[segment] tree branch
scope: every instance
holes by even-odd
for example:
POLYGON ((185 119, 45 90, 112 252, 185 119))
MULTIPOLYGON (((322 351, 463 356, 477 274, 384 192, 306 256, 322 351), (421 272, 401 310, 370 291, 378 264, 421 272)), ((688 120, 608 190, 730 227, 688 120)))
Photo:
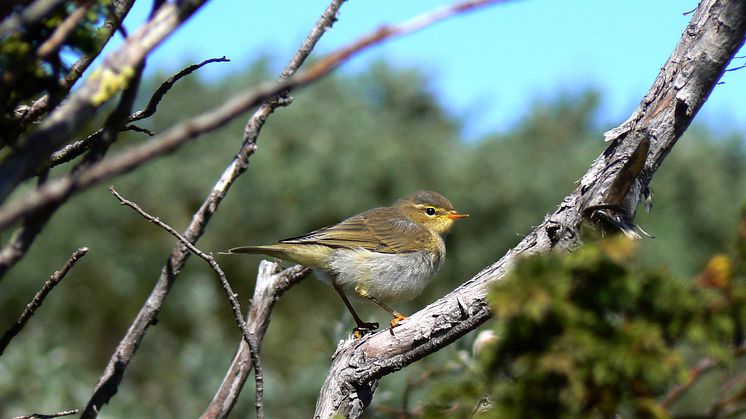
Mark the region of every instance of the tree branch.
POLYGON ((151 215, 145 211, 135 203, 126 199, 119 194, 113 187, 109 187, 109 191, 124 205, 128 206, 142 216, 148 221, 157 225, 175 237, 190 251, 206 261, 216 274, 227 296, 234 314, 234 318, 243 334, 243 338, 249 348, 248 352, 255 367, 256 397, 256 412, 259 419, 264 418, 263 409, 263 375, 256 340, 243 319, 241 309, 235 293, 220 266, 212 256, 201 251, 188 240, 167 224, 163 222, 157 217, 151 215))
POLYGON ((127 122, 133 122, 148 118, 155 113, 159 104, 168 91, 173 87, 177 81, 204 66, 211 63, 220 62, 230 62, 230 60, 224 56, 220 58, 210 58, 199 63, 188 66, 169 78, 160 85, 152 95, 145 108, 132 114, 127 122))
POLYGON ((73 93, 64 103, 56 108, 40 125, 37 131, 27 137, 17 151, 7 156, 0 166, 0 202, 4 201, 17 185, 31 173, 56 149, 62 146, 69 137, 101 107, 127 86, 134 75, 134 71, 144 60, 149 53, 208 0, 194 0, 174 3, 164 3, 150 20, 143 25, 125 41, 124 45, 109 55, 101 66, 88 77, 80 88, 73 93))
MULTIPOLYGON (((38 209, 25 215, 22 225, 14 233, 7 244, 0 251, 0 280, 9 269, 22 259, 43 228, 56 211, 66 200, 69 196, 62 196, 57 199, 38 209)), ((100 138, 96 149, 92 151, 86 159, 69 171, 71 176, 88 167, 102 158, 108 149, 109 145, 114 142, 125 117, 130 113, 134 102, 142 73, 143 66, 139 66, 135 71, 135 74, 131 83, 122 95, 117 106, 108 117, 103 127, 99 130, 100 138)), ((40 183, 40 188, 43 184, 43 179, 40 183)))
POLYGON ((746 30, 746 2, 738 0, 723 1, 705 0, 700 5, 674 51, 660 72, 652 87, 631 117, 623 125, 605 134, 611 144, 593 163, 575 191, 563 199, 556 211, 497 262, 482 271, 449 294, 416 313, 396 328, 394 337, 385 330, 356 341, 348 340, 339 344, 317 402, 315 417, 326 418, 336 415, 359 417, 370 402, 379 378, 402 368, 446 346, 487 321, 491 315, 485 299, 488 290, 505 275, 518 258, 555 249, 570 249, 579 244, 579 229, 583 221, 602 213, 616 221, 630 223, 639 201, 646 196, 647 186, 652 176, 691 121, 712 90, 733 56, 743 43, 746 30), (629 187, 621 205, 608 206, 604 200, 609 190, 627 182, 629 187), (618 175, 629 176, 636 164, 631 156, 645 147, 648 151, 633 182, 617 181, 618 175))
POLYGON ((48 56, 57 51, 69 36, 78 24, 85 16, 92 5, 92 1, 88 1, 79 6, 58 26, 57 26, 52 34, 37 50, 37 56, 45 60, 48 56))
MULTIPOLYGON (((250 312, 247 317, 248 328, 256 339, 257 347, 259 351, 266 332, 274 305, 288 289, 302 281, 311 272, 309 268, 298 265, 280 271, 279 264, 263 260, 259 266, 250 312)), ((203 419, 226 418, 230 413, 253 366, 250 356, 250 349, 245 341, 241 341, 234 357, 217 392, 201 417, 203 419)))
POLYGON ((73 64, 68 73, 60 82, 61 92, 56 92, 54 99, 48 93, 36 100, 30 105, 21 106, 16 109, 15 113, 19 119, 19 123, 23 125, 34 120, 40 115, 59 103, 61 97, 67 94, 73 86, 80 78, 85 71, 100 53, 120 26, 134 3, 134 0, 113 0, 111 6, 112 11, 111 15, 98 31, 100 41, 96 46, 95 50, 88 54, 83 55, 73 64))
MULTIPOLYGON (((62 196, 75 194, 111 177, 128 172, 151 160, 174 150, 178 147, 202 134, 219 128, 247 110, 264 102, 270 106, 277 106, 283 102, 274 103, 285 91, 304 86, 321 78, 355 55, 372 46, 398 36, 402 36, 421 29, 438 21, 488 5, 505 2, 510 0, 472 0, 420 16, 398 25, 385 26, 366 36, 320 59, 306 71, 275 83, 264 83, 235 96, 216 109, 204 113, 190 120, 181 123, 160 134, 147 143, 124 152, 112 159, 97 165, 75 176, 64 176, 51 181, 45 186, 6 206, 0 213, 0 230, 19 219, 22 215, 62 196)), ((0 200, 2 197, 2 181, 0 181, 0 200)), ((4 175, 0 166, 0 176, 4 175)))
MULTIPOLYGON (((166 80, 154 91, 145 108, 131 114, 124 123, 125 124, 148 118, 155 113, 159 104, 165 95, 173 86, 177 81, 207 64, 215 62, 227 62, 231 61, 224 56, 221 58, 213 58, 205 60, 200 63, 188 66, 166 80)), ((49 161, 49 167, 54 167, 72 160, 84 153, 93 144, 100 139, 103 129, 101 128, 84 139, 76 141, 65 146, 51 155, 49 161)), ((151 131, 140 128, 133 125, 126 125, 120 128, 120 131, 132 130, 146 133, 151 136, 155 135, 151 131)))
MULTIPOLYGON (((121 96, 118 105, 108 116, 102 128, 97 131, 98 135, 95 142, 91 141, 90 150, 85 159, 77 164, 70 170, 69 175, 74 177, 80 172, 102 159, 108 150, 109 146, 114 143, 121 128, 131 111, 137 94, 144 66, 140 65, 134 71, 133 79, 121 96)), ((9 241, 0 251, 0 280, 9 269, 22 259, 41 231, 57 210, 70 196, 63 195, 36 210, 26 214, 21 225, 14 233, 9 241)), ((40 177, 40 183, 39 187, 43 187, 44 179, 40 177)))
POLYGON ((0 354, 1 356, 12 339, 20 332, 27 322, 35 312, 43 303, 47 296, 57 284, 59 284, 79 259, 86 255, 89 250, 87 247, 81 247, 74 251, 67 261, 59 271, 55 271, 36 294, 13 325, 6 330, 0 338, 0 354))
POLYGON ((12 419, 49 419, 66 416, 70 416, 79 413, 78 409, 73 409, 71 410, 63 411, 55 413, 49 414, 33 413, 29 415, 19 416, 12 419))
MULTIPOLYGON (((661 406, 667 408, 669 407, 697 382, 705 374, 715 368, 722 365, 721 361, 711 357, 705 357, 698 361, 695 367, 690 370, 684 383, 676 386, 669 391, 661 402, 661 406)), ((746 352, 746 345, 742 345, 734 349, 733 354, 735 358, 743 356, 746 352)))

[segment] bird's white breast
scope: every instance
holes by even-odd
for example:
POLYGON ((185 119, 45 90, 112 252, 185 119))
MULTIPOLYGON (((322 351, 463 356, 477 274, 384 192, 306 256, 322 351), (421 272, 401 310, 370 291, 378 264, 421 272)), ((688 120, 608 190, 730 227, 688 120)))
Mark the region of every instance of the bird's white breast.
MULTIPOLYGON (((345 292, 349 296, 358 296, 362 291, 383 302, 397 302, 411 300, 421 293, 425 287, 438 271, 445 258, 445 246, 442 239, 438 235, 439 252, 433 252, 419 251, 395 254, 381 253, 363 249, 336 249, 331 256, 330 261, 331 269, 330 276, 336 277, 336 282, 345 292)), ((328 281, 332 278, 328 276, 322 280, 328 281)))

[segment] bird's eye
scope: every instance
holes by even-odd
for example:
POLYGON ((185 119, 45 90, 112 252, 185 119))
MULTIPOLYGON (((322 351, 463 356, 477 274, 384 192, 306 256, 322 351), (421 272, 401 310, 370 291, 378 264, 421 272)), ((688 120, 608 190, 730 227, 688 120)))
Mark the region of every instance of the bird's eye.
POLYGON ((425 208, 425 213, 430 216, 434 216, 436 213, 436 209, 432 207, 429 207, 425 208))

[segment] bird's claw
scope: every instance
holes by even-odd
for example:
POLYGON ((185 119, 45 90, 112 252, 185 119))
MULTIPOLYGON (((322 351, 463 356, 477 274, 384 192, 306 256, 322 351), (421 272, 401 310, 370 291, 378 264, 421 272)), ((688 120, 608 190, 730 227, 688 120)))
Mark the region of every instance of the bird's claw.
POLYGON ((379 324, 376 322, 372 322, 370 323, 361 323, 356 326, 353 330, 353 335, 354 339, 359 339, 366 335, 366 334, 370 333, 379 328, 379 324))
POLYGON ((394 317, 390 322, 390 326, 389 331, 392 335, 394 334, 393 329, 403 320, 407 319, 407 317, 399 313, 396 313, 394 317))

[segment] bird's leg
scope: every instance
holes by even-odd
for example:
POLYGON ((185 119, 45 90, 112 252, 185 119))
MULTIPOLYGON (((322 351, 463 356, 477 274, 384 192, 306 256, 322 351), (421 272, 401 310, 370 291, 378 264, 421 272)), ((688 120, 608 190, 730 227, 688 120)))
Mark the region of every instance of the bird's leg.
POLYGON ((361 296, 376 304, 383 309, 393 316, 393 318, 390 322, 390 330, 393 335, 393 328, 397 326, 399 322, 408 318, 381 301, 369 295, 366 291, 362 289, 356 288, 356 292, 361 296))
POLYGON ((341 288, 337 285, 335 280, 333 278, 331 282, 333 287, 341 297, 345 305, 353 317, 356 323, 357 327, 353 330, 353 334, 356 339, 360 338, 366 334, 374 330, 378 329, 379 325, 377 322, 368 323, 363 321, 357 314, 346 296, 341 288))

